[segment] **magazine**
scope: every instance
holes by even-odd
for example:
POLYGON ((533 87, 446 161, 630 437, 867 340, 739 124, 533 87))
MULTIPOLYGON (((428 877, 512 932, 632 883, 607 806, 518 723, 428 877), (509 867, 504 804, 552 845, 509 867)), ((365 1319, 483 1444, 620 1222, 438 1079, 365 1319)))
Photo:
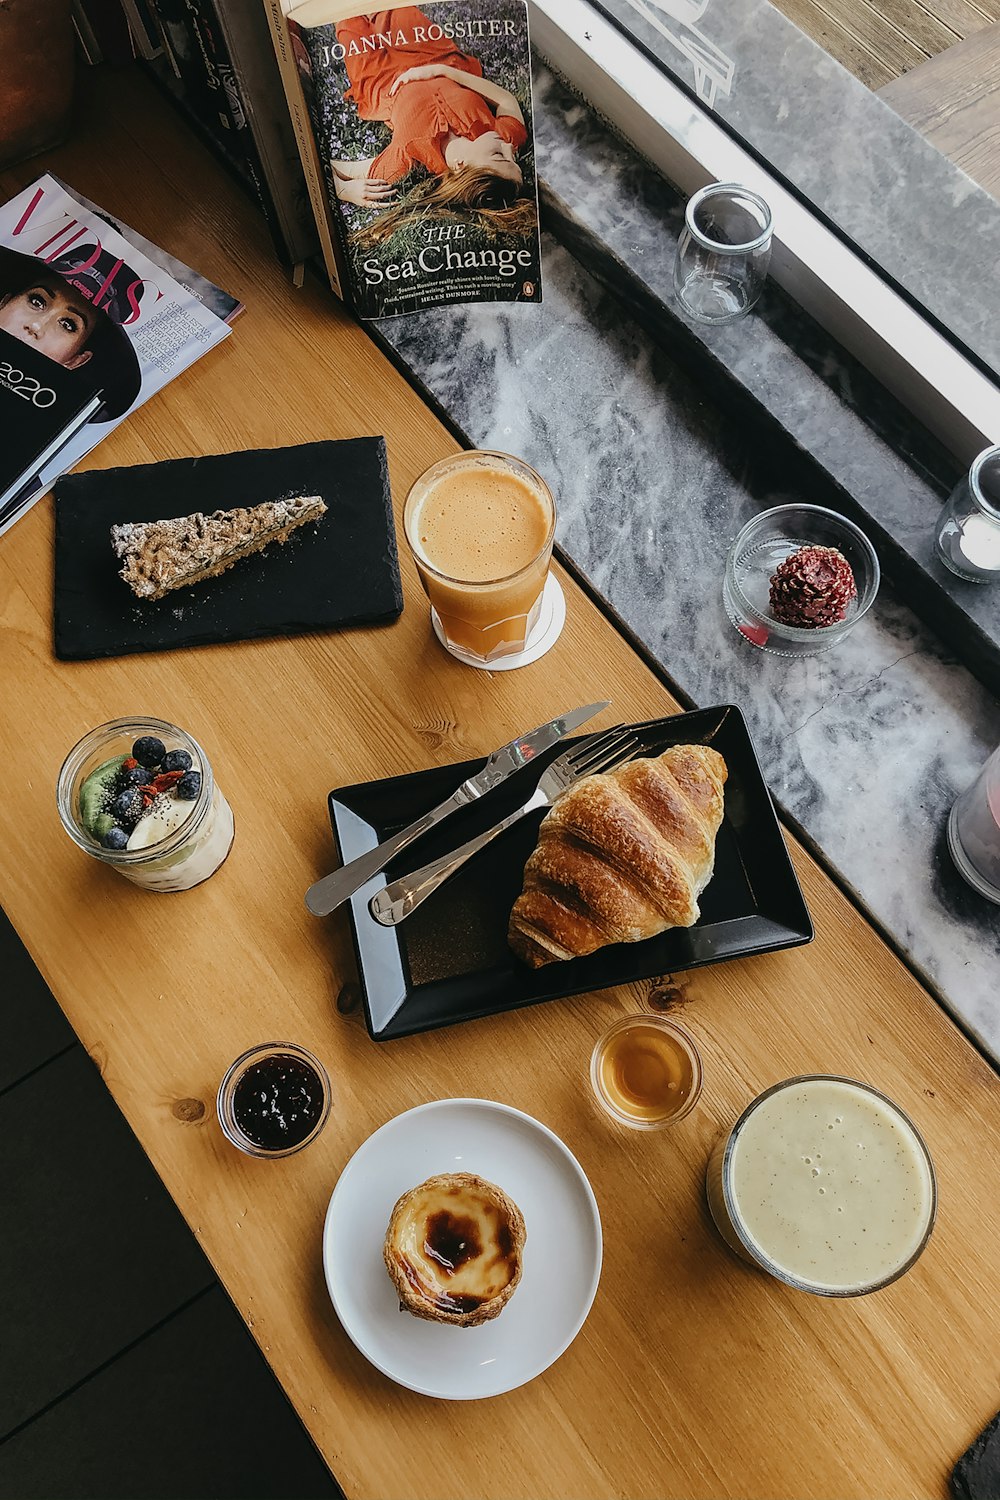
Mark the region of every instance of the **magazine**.
MULTIPOLYGON (((228 324, 178 281, 97 209, 46 174, 0 208, 0 430, 12 436, 0 449, 0 535, 60 476, 90 452, 105 434, 229 333, 228 324)), ((232 318, 241 306, 205 281, 199 293, 216 292, 232 318)))
POLYGON ((219 318, 231 324, 244 309, 244 304, 161 247, 150 241, 122 220, 114 218, 103 209, 55 176, 53 179, 63 191, 91 214, 96 215, 164 271, 176 282, 219 318))
POLYGON ((538 211, 532 140, 530 58, 526 0, 453 0, 356 14, 356 0, 307 0, 289 10, 286 19, 340 244, 342 279, 361 318, 376 319, 454 303, 541 301, 538 211))

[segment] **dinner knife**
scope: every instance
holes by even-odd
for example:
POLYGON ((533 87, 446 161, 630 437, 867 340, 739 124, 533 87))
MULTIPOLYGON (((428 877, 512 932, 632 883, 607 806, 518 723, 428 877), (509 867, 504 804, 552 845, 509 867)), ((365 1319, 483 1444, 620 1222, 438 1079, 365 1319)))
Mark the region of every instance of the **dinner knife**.
POLYGON ((414 822, 370 851, 313 884, 306 892, 305 902, 309 912, 319 916, 330 914, 371 878, 381 873, 389 860, 453 812, 484 795, 609 705, 609 700, 580 707, 539 727, 492 752, 482 770, 462 783, 454 793, 414 822))

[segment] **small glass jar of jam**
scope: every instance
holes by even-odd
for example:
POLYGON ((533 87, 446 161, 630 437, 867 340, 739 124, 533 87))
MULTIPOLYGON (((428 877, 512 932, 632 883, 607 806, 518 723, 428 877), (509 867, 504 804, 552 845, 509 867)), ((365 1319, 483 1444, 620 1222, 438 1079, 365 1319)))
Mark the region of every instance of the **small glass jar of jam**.
POLYGON ((291 1155, 312 1142, 323 1129, 331 1108, 331 1088, 327 1071, 319 1060, 305 1048, 289 1042, 273 1042, 250 1049, 232 1063, 220 1085, 217 1101, 218 1119, 227 1138, 243 1152, 259 1158, 277 1158, 291 1155))

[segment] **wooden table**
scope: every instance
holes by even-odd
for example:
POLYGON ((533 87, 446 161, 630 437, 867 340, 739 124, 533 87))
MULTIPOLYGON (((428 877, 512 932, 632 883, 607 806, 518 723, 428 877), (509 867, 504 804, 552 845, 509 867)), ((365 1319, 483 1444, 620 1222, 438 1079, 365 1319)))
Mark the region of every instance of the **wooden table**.
MULTIPOLYGON (((649 983, 561 1002, 383 1046, 371 1044, 358 1017, 339 1014, 336 999, 353 972, 345 917, 316 922, 302 907, 303 889, 332 863, 324 800, 329 787, 478 754, 571 703, 614 695, 604 722, 673 712, 672 696, 566 575, 567 625, 557 648, 530 669, 492 676, 462 668, 435 644, 414 572, 404 560, 405 615, 394 627, 81 664, 58 664, 51 654, 52 502, 43 501, 0 546, 4 681, 0 752, 10 803, 0 854, 0 899, 348 1496, 941 1497, 950 1466, 997 1407, 1000 1083, 993 1071, 807 853, 788 838, 818 933, 811 947, 665 979, 705 1055, 707 1085, 700 1108, 677 1129, 645 1138, 606 1124, 589 1101, 584 1069, 594 1040, 613 1017, 648 1004, 649 983), (590 1319, 569 1352, 533 1385, 487 1403, 439 1404, 396 1387, 369 1366, 340 1329, 324 1290, 319 1250, 323 1212, 340 1170, 369 1132, 400 1111, 431 1098, 489 1096, 533 1113, 565 1138, 591 1178, 605 1223, 605 1271, 590 1319), (940 1175, 941 1217, 928 1251, 911 1274, 883 1293, 846 1304, 795 1294, 740 1265, 721 1246, 709 1224, 700 1186, 709 1146, 753 1094, 783 1076, 819 1069, 868 1078, 902 1103, 927 1137, 940 1175), (187 725, 205 745, 236 814, 237 840, 227 865, 203 888, 170 899, 140 892, 74 848, 58 825, 52 788, 64 752, 91 725, 136 711, 187 725), (327 1061, 336 1093, 331 1121, 314 1147, 280 1164, 244 1159, 223 1141, 212 1107, 219 1078, 238 1051, 278 1034, 303 1042, 327 1061)), ((427 408, 321 289, 287 287, 251 209, 136 75, 88 78, 89 104, 73 144, 2 178, 8 195, 46 165, 244 298, 249 309, 230 339, 102 445, 97 466, 330 437, 385 433, 397 505, 415 474, 455 445, 427 408)))

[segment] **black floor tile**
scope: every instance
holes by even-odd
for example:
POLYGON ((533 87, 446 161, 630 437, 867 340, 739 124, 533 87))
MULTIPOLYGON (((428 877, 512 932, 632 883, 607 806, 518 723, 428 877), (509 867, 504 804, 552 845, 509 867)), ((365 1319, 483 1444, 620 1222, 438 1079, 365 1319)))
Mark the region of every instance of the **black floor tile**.
POLYGON ((0 1090, 5 1089, 74 1043, 75 1035, 38 972, 5 914, 0 909, 0 992, 3 996, 2 1013, 2 1045, 0 1049, 0 1090))
POLYGON ((208 1263, 84 1051, 74 1046, 0 1096, 0 1437, 28 1418, 215 1281, 208 1263))
POLYGON ((333 1500, 341 1494, 227 1297, 216 1287, 0 1446, 0 1500, 183 1500, 205 1497, 222 1500, 333 1500))

